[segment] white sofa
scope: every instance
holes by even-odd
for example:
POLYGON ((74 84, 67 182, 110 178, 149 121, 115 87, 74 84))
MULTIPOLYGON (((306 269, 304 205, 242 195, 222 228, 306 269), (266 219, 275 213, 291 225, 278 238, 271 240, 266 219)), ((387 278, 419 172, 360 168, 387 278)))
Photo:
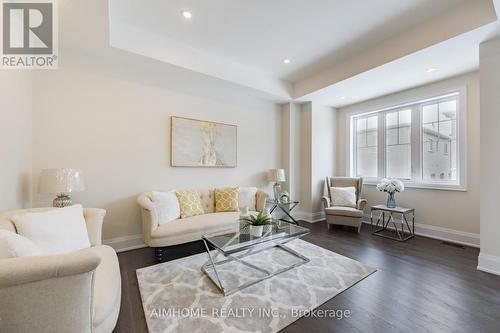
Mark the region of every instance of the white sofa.
MULTIPOLYGON (((205 214, 182 219, 181 218, 165 223, 160 223, 156 209, 153 201, 151 192, 144 193, 139 196, 137 201, 141 208, 142 214, 142 229, 144 242, 149 246, 155 248, 155 252, 157 259, 161 262, 163 258, 162 248, 164 247, 201 240, 201 234, 228 230, 232 228, 239 227, 239 212, 215 212, 215 203, 214 190, 210 189, 204 190, 197 190, 200 196, 201 201, 205 214)), ((257 190, 255 201, 255 211, 263 211, 268 194, 261 190, 257 190)))
MULTIPOLYGON (((88 208, 83 211, 91 247, 87 249, 59 255, 20 257, 0 260, 0 332, 25 332, 50 333, 63 332, 82 333, 86 332, 99 333, 110 333, 115 328, 120 308, 121 296, 121 278, 117 255, 112 248, 101 244, 101 231, 105 210, 88 208)), ((0 213, 0 228, 16 232, 15 226, 11 221, 11 216, 29 212, 47 211, 54 208, 37 208, 39 209, 17 210, 0 213)))

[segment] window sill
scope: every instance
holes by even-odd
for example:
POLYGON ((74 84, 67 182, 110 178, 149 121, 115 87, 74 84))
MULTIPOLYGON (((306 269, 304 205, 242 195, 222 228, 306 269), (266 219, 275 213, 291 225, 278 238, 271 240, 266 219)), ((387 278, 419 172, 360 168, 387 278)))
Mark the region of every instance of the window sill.
MULTIPOLYGON (((433 190, 452 191, 467 192, 467 187, 465 187, 461 185, 454 185, 456 184, 451 185, 445 184, 423 183, 409 183, 403 181, 403 182, 406 188, 428 189, 433 190)), ((371 186, 375 186, 380 182, 376 181, 367 180, 362 183, 365 185, 371 186)))

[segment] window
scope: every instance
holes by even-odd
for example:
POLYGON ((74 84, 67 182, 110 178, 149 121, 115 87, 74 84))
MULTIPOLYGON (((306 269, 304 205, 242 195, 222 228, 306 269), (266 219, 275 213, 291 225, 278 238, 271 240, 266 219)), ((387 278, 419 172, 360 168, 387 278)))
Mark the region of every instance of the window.
POLYGON ((347 117, 350 124, 350 146, 349 169, 352 176, 360 176, 365 178, 368 184, 373 183, 384 177, 390 177, 402 179, 409 186, 437 187, 447 189, 465 189, 465 148, 460 147, 460 141, 465 147, 465 109, 460 109, 464 92, 460 91, 448 94, 373 112, 352 114, 347 117))
POLYGON ((422 168, 424 180, 433 179, 429 176, 433 173, 440 173, 440 180, 457 180, 457 173, 456 136, 457 128, 456 124, 457 104, 457 98, 431 102, 422 106, 422 135, 424 143, 429 142, 434 142, 436 155, 423 154, 423 163, 422 168), (445 174, 450 175, 450 177, 445 177, 445 174), (448 145, 453 148, 449 150, 448 145), (455 146, 455 151, 452 150, 455 146))
POLYGON ((385 154, 386 158, 385 161, 386 175, 390 177, 406 179, 411 179, 411 109, 404 109, 406 110, 385 113, 385 154))
POLYGON ((371 117, 361 117, 356 120, 356 156, 357 164, 356 173, 361 176, 366 177, 376 177, 378 172, 377 165, 378 155, 377 157, 378 121, 377 116, 373 116, 371 117))

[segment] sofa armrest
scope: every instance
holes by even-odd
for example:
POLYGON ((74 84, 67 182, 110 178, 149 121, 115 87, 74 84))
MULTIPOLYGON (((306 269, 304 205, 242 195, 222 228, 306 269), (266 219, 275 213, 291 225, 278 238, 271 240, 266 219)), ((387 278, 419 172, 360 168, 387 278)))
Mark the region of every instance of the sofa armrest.
POLYGON ((100 258, 89 249, 61 255, 26 257, 22 257, 0 260, 0 332, 92 332, 92 317, 93 287, 96 269, 100 263, 100 258))
POLYGON ((137 204, 141 207, 142 227, 143 240, 149 247, 150 245, 151 235, 154 230, 156 230, 159 224, 158 215, 156 211, 155 207, 149 196, 144 193, 140 195, 137 199, 137 204))
POLYGON ((328 196, 323 196, 322 199, 323 208, 329 208, 331 205, 330 198, 326 197, 328 196))
POLYGON ((150 211, 154 209, 154 205, 152 201, 149 196, 145 194, 142 194, 137 198, 137 202, 141 208, 146 210, 150 211))
POLYGON ((102 245, 102 227, 105 215, 106 215, 106 210, 102 209, 92 208, 84 208, 84 211, 83 211, 88 233, 90 243, 93 246, 102 245))
POLYGON ((359 210, 364 210, 365 207, 367 203, 367 200, 365 199, 360 199, 359 201, 358 199, 357 208, 359 210))
POLYGON ((0 289, 49 279, 81 274, 91 272, 95 270, 99 264, 101 259, 89 249, 84 249, 79 251, 59 255, 33 256, 20 257, 0 260, 0 289))
POLYGON ((268 195, 265 191, 259 190, 256 193, 256 210, 259 212, 263 212, 264 208, 265 208, 268 195))

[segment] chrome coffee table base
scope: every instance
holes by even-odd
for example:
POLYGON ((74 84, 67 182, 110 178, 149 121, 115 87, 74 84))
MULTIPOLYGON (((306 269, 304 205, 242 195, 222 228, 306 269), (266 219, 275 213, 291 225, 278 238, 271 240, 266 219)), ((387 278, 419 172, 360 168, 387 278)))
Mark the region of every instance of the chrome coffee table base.
POLYGON ((203 240, 209 259, 202 267, 202 271, 206 274, 225 296, 229 295, 267 279, 309 262, 311 260, 286 246, 285 244, 294 239, 287 239, 287 242, 271 244, 265 242, 265 246, 253 246, 246 248, 242 248, 240 252, 232 254, 225 253, 216 248, 215 247, 216 254, 212 255, 207 243, 204 238, 203 240), (244 258, 262 251, 270 249, 276 247, 277 247, 287 252, 300 259, 301 261, 273 272, 267 270, 257 266, 244 260, 244 258), (241 285, 228 289, 220 275, 217 269, 217 266, 233 261, 236 261, 262 274, 262 277, 250 281, 241 285), (218 255, 222 255, 225 259, 216 262, 218 255))

